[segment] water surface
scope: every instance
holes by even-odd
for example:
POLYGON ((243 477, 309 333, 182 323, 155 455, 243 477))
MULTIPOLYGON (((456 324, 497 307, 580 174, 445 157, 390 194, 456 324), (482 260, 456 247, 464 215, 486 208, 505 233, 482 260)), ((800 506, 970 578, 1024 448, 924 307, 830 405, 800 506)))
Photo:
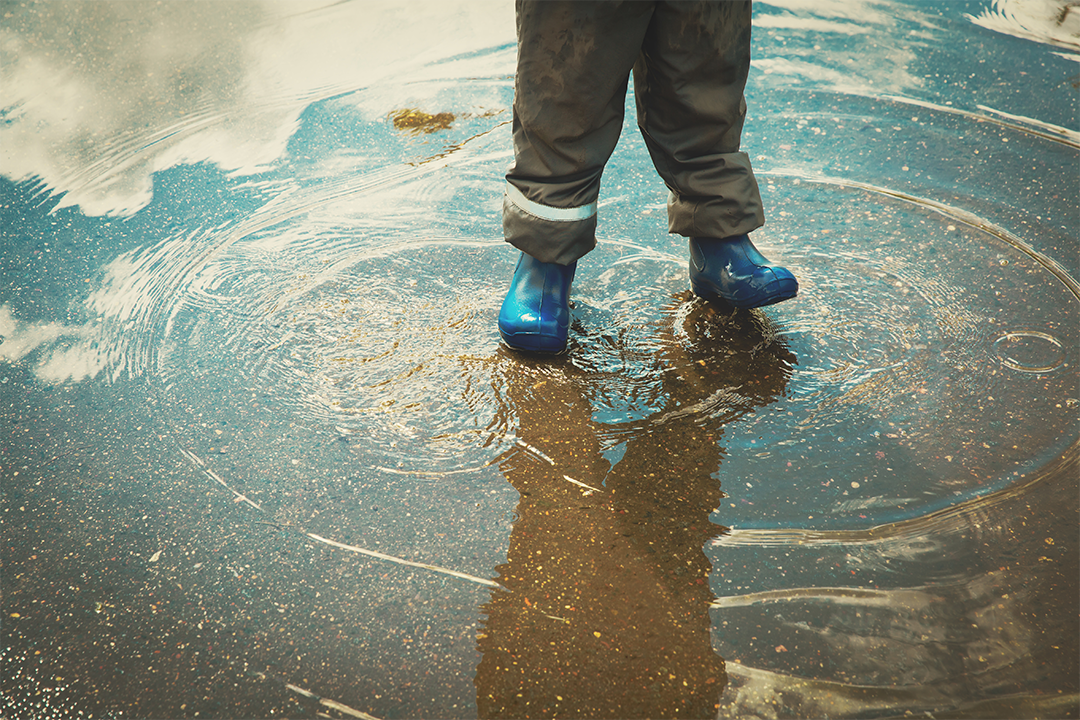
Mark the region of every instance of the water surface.
POLYGON ((713 307, 687 294, 685 240, 665 235, 665 193, 630 122, 603 179, 598 248, 579 265, 570 352, 543 362, 501 348, 494 322, 516 256, 499 239, 502 175, 511 161, 510 122, 515 52, 513 6, 505 3, 36 3, 4 6, 0 283, 0 405, 3 419, 4 711, 14 717, 891 717, 1077 717, 1077 419, 1080 16, 1065 3, 895 2, 757 2, 745 148, 756 165, 768 216, 754 242, 801 278, 799 300, 748 313, 713 307))

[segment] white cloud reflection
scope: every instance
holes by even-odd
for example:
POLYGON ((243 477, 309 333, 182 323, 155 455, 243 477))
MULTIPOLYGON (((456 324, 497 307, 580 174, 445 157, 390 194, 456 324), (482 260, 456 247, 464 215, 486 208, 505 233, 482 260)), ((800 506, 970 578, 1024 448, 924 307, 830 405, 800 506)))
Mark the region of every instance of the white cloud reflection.
POLYGON ((992 5, 977 16, 966 16, 975 24, 997 32, 1075 50, 1080 50, 1080 5, 1071 0, 993 0, 992 5))
POLYGON ((0 35, 0 82, 3 88, 0 133, 0 173, 14 181, 40 177, 54 193, 65 194, 60 206, 78 205, 88 215, 130 215, 151 201, 152 173, 183 163, 209 162, 238 175, 257 172, 281 157, 305 107, 317 100, 396 78, 402 83, 430 63, 514 40, 513 6, 506 2, 298 2, 294 0, 195 0, 171 3, 55 0, 8 7, 0 35))
POLYGON ((863 34, 869 32, 869 28, 864 25, 817 18, 802 17, 791 15, 763 15, 754 20, 755 28, 804 30, 819 33, 836 33, 848 35, 863 34))
POLYGON ((754 27, 791 28, 815 31, 840 32, 847 34, 864 33, 876 25, 895 24, 895 7, 886 6, 879 0, 757 0, 757 8, 771 8, 771 11, 755 12, 754 27), (773 11, 783 11, 779 15, 773 11))
POLYGON ((755 5, 754 26, 756 33, 767 33, 775 41, 758 44, 763 48, 754 56, 753 67, 767 76, 777 76, 773 82, 804 83, 842 93, 869 95, 883 93, 903 94, 924 84, 921 78, 909 72, 922 36, 929 29, 923 26, 927 19, 920 13, 905 13, 894 3, 884 3, 877 0, 763 0, 755 5), (910 25, 904 33, 904 42, 896 42, 900 24, 910 25), (787 43, 784 38, 800 38, 799 42, 787 43))
POLYGON ((32 354, 41 351, 43 356, 36 365, 34 371, 37 377, 47 382, 59 382, 70 379, 78 381, 96 375, 101 369, 100 359, 93 353, 87 352, 87 345, 92 343, 93 328, 89 326, 69 326, 54 322, 30 322, 17 318, 8 304, 0 305, 0 361, 13 364, 32 354))

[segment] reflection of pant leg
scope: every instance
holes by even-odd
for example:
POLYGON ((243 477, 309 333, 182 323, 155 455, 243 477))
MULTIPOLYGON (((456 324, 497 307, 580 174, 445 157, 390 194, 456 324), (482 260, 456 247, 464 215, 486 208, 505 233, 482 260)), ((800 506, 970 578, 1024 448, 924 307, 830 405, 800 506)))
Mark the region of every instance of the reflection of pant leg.
POLYGON ((719 504, 721 496, 720 481, 713 477, 720 463, 721 454, 716 435, 698 425, 696 417, 692 416, 665 423, 663 431, 642 433, 627 442, 624 455, 605 480, 614 508, 622 520, 621 542, 630 547, 626 555, 655 559, 629 588, 655 587, 653 597, 663 597, 663 605, 655 601, 647 606, 648 612, 627 617, 632 622, 647 614, 653 617, 644 621, 663 634, 664 641, 654 643, 648 648, 656 665, 666 668, 655 691, 663 701, 655 707, 664 711, 663 717, 713 718, 727 681, 725 662, 713 649, 709 607, 714 598, 710 584, 711 566, 704 547, 723 530, 711 522, 710 514, 719 504), (663 691, 665 677, 678 679, 663 691))
POLYGON ((477 642, 483 656, 475 675, 478 715, 483 718, 606 717, 713 717, 726 680, 723 662, 712 649, 709 616, 708 564, 701 547, 716 532, 707 517, 718 501, 719 485, 712 477, 720 450, 690 418, 628 444, 616 493, 603 489, 608 468, 589 401, 566 376, 525 372, 508 377, 507 396, 518 419, 518 433, 525 447, 504 456, 499 464, 507 479, 521 494, 504 564, 499 569, 499 585, 484 608, 485 620, 477 642), (669 432, 678 433, 679 460, 666 450, 669 432), (565 472, 596 489, 586 494, 565 472))
POLYGON ((653 5, 645 2, 585 2, 581 0, 517 0, 518 62, 515 89, 513 128, 515 163, 507 174, 507 189, 503 207, 504 229, 506 241, 543 262, 571 263, 595 247, 596 207, 602 171, 617 142, 622 126, 627 80, 638 55, 653 5))
POLYGON ((748 156, 738 150, 746 108, 743 92, 750 64, 751 4, 747 2, 673 2, 658 5, 634 71, 639 124, 655 165, 671 191, 668 207, 670 232, 688 236, 728 237, 752 231, 764 223, 762 204, 748 156))

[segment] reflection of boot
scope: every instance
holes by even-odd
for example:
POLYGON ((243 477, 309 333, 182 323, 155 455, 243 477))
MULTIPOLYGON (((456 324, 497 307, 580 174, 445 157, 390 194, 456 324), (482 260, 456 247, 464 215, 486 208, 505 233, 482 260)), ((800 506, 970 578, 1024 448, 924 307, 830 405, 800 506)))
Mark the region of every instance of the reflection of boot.
POLYGON ((514 349, 545 353, 561 353, 566 346, 570 321, 569 294, 577 263, 566 265, 541 262, 522 252, 499 314, 498 325, 501 336, 508 345, 514 349))
POLYGON ((798 283, 793 274, 784 267, 772 265, 753 245, 748 236, 744 235, 723 239, 698 237, 690 239, 690 275, 692 290, 698 295, 710 300, 721 299, 738 308, 751 308, 765 306, 795 297, 798 290, 798 283))

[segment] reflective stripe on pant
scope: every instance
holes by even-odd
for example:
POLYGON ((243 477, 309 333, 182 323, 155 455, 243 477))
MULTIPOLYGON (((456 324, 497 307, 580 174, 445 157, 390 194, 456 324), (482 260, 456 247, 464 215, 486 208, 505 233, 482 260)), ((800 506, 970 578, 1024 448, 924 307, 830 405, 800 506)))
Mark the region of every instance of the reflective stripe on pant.
POLYGON ((504 233, 508 242, 542 261, 569 264, 595 247, 596 209, 602 172, 617 142, 622 127, 626 88, 630 72, 634 73, 639 125, 655 166, 669 189, 669 232, 685 235, 724 237, 750 232, 765 222, 759 194, 747 155, 738 150, 745 109, 743 92, 750 62, 750 2, 588 2, 581 0, 517 0, 518 66, 515 88, 513 131, 515 162, 507 174, 507 191, 504 201, 504 233))

